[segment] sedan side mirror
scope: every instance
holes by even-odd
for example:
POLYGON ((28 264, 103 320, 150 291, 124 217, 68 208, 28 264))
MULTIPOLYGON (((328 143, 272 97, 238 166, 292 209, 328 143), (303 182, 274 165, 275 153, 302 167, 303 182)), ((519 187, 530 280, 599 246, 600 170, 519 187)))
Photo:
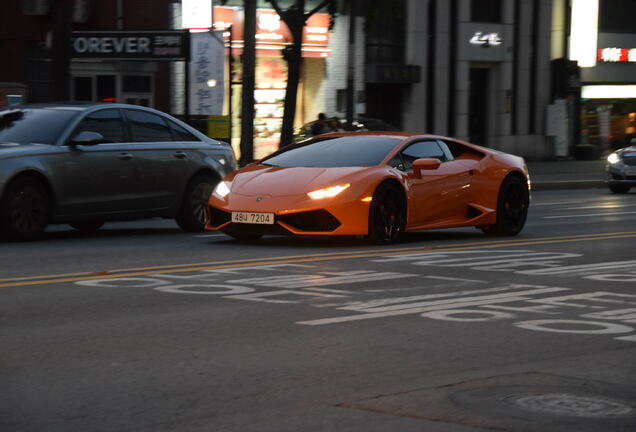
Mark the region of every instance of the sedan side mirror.
POLYGON ((439 168, 441 164, 441 160, 434 158, 420 158, 415 160, 412 164, 413 172, 414 176, 421 179, 421 170, 435 170, 439 168))
POLYGON ((82 145, 87 146, 94 145, 102 143, 107 142, 103 135, 97 132, 87 131, 80 131, 71 141, 71 145, 82 145))

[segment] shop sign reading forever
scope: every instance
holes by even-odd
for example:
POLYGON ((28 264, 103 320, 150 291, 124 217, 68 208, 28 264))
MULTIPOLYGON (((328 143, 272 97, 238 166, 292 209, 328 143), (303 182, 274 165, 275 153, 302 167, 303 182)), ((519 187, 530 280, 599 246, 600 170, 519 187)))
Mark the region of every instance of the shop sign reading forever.
POLYGON ((185 31, 144 31, 124 32, 114 31, 92 32, 72 32, 71 56, 75 58, 100 58, 130 60, 188 60, 190 52, 189 45, 189 33, 185 31))

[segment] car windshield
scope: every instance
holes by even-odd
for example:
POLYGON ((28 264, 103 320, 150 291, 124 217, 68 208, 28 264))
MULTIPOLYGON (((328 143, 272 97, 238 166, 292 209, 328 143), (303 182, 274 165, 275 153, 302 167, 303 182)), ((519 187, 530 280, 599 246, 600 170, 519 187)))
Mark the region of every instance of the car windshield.
POLYGON ((391 137, 363 136, 346 136, 348 137, 319 138, 290 146, 261 161, 262 164, 273 166, 288 167, 338 167, 361 166, 371 166, 379 164, 401 140, 401 138, 391 137))
POLYGON ((0 142, 34 143, 49 144, 53 144, 72 118, 78 115, 78 111, 46 109, 32 109, 9 109, 0 111, 0 142))

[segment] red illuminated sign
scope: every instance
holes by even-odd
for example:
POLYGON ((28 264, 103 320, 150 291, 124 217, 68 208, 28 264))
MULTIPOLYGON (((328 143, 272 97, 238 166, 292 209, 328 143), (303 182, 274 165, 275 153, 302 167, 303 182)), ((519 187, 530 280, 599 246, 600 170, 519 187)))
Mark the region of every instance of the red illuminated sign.
POLYGON ((598 49, 597 53, 597 57, 598 61, 607 62, 636 62, 636 48, 629 49, 621 48, 610 47, 606 48, 598 49))
MULTIPOLYGON (((267 9, 258 9, 256 20, 256 43, 257 55, 281 56, 281 50, 292 43, 292 35, 287 26, 280 18, 276 11, 267 9)), ((302 51, 302 57, 329 57, 330 51, 328 46, 329 38, 329 14, 315 13, 308 19, 303 32, 302 51)), ((214 29, 224 31, 224 39, 228 47, 230 39, 230 25, 231 30, 233 53, 240 54, 244 45, 243 12, 241 8, 233 7, 214 7, 214 29)))

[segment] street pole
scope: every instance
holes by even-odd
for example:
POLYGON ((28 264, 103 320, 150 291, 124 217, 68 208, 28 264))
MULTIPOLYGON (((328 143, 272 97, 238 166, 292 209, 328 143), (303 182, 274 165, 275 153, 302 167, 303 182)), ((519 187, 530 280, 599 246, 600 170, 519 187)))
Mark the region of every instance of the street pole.
POLYGON ((229 132, 229 144, 232 145, 232 135, 233 133, 232 128, 233 120, 232 122, 233 109, 232 105, 233 101, 233 92, 232 88, 233 82, 233 69, 234 65, 232 51, 233 30, 233 26, 230 24, 228 28, 229 32, 229 43, 228 50, 229 54, 228 59, 228 110, 229 132))
POLYGON ((356 10, 356 0, 349 0, 349 21, 348 44, 347 82, 346 95, 346 122, 349 127, 353 125, 354 109, 355 77, 355 56, 356 10))

